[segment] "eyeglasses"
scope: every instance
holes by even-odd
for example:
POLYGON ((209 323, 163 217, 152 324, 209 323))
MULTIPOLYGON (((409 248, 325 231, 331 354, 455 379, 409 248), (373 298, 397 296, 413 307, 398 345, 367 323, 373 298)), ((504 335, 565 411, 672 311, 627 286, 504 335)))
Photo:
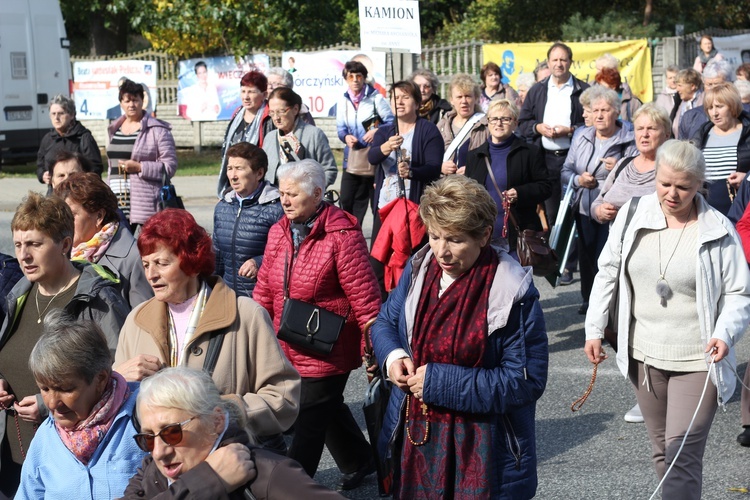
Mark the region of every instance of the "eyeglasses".
POLYGON ((197 415, 179 423, 170 424, 161 429, 157 434, 143 433, 138 433, 133 436, 138 447, 145 452, 152 452, 155 444, 155 439, 157 436, 161 438, 164 443, 170 446, 174 446, 180 443, 183 438, 183 426, 184 426, 197 417, 197 415))
POLYGON ((362 74, 356 73, 349 73, 346 78, 346 79, 351 81, 358 80, 364 80, 364 76, 362 74))
POLYGON ((499 123, 503 125, 505 125, 511 123, 515 119, 511 117, 492 117, 487 119, 490 124, 495 124, 499 123))
POLYGON ((283 109, 274 111, 269 111, 269 116, 274 117, 279 117, 283 116, 289 112, 291 108, 287 108, 283 109))

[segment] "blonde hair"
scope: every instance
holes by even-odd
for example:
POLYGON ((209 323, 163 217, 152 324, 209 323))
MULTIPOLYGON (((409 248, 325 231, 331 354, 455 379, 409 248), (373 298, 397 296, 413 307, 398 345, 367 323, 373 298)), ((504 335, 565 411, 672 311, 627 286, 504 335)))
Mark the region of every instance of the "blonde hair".
POLYGON ((709 111, 714 102, 727 105, 735 118, 739 118, 743 110, 741 97, 738 90, 732 83, 726 82, 722 82, 705 91, 704 100, 704 110, 709 116, 709 111))
POLYGON ((453 89, 457 89, 463 92, 472 94, 475 100, 475 111, 481 111, 481 108, 479 104, 481 89, 470 75, 466 74, 457 74, 450 80, 449 93, 452 100, 453 89))
POLYGON ((466 234, 475 239, 479 239, 484 236, 487 229, 493 227, 498 214, 497 205, 485 188, 474 180, 461 175, 449 175, 437 181, 426 188, 420 200, 419 214, 428 230, 439 228, 444 230, 451 234, 466 234))
POLYGON ((635 111, 632 117, 633 124, 642 115, 647 115, 651 121, 655 123, 665 131, 667 139, 671 136, 671 121, 666 111, 654 102, 650 102, 643 105, 635 111))
POLYGON ((683 141, 672 139, 665 142, 657 151, 655 165, 655 170, 658 174, 661 165, 667 165, 677 172, 687 173, 702 184, 705 180, 705 174, 706 166, 704 157, 701 151, 689 141, 683 141))
POLYGON ((500 109, 505 109, 509 111, 511 115, 514 120, 518 120, 520 115, 520 111, 516 104, 506 99, 500 99, 491 101, 487 113, 488 115, 494 111, 500 109))
POLYGON ((55 243, 59 243, 66 238, 74 238, 74 217, 68 205, 60 198, 56 196, 47 197, 39 193, 29 191, 27 195, 18 206, 11 222, 11 231, 21 231, 38 230, 51 238, 55 243))

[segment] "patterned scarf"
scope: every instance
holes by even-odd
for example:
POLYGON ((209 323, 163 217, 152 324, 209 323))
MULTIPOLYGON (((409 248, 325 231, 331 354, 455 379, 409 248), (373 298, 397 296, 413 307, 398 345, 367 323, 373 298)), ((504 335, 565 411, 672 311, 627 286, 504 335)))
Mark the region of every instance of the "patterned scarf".
POLYGON ((428 102, 422 104, 418 110, 418 114, 423 118, 428 119, 430 118, 430 114, 435 104, 435 100, 432 97, 426 101, 428 102))
POLYGON ((290 227, 291 227, 292 237, 294 248, 295 257, 301 244, 310 232, 315 222, 325 206, 325 203, 320 203, 314 214, 303 223, 291 222, 290 227))
POLYGON ((210 290, 205 281, 201 281, 201 285, 188 320, 188 324, 185 332, 180 334, 176 331, 175 320, 168 304, 168 325, 170 338, 169 342, 170 356, 170 367, 176 367, 185 360, 186 347, 191 339, 198 325, 207 301, 210 294, 210 290))
MULTIPOLYGON (((410 399, 409 431, 416 441, 424 438, 426 431, 426 421, 430 423, 429 440, 422 446, 414 446, 405 439, 401 457, 400 498, 434 498, 441 496, 456 498, 490 498, 490 474, 492 469, 490 416, 460 413, 443 407, 429 406, 423 410, 422 402, 408 395, 410 399)), ((482 366, 487 338, 487 313, 490 289, 498 266, 498 256, 488 244, 481 252, 474 266, 459 277, 438 297, 442 270, 433 255, 428 266, 416 313, 412 346, 415 368, 431 362, 478 368, 482 366)))
POLYGON ((130 395, 130 390, 124 378, 118 373, 113 371, 104 392, 99 401, 92 409, 88 417, 70 430, 61 427, 55 422, 57 432, 64 444, 82 464, 87 465, 112 425, 117 414, 124 403, 130 395))
POLYGON ((86 260, 95 264, 103 256, 117 231, 120 223, 116 221, 105 225, 89 240, 78 245, 72 250, 71 260, 86 260))

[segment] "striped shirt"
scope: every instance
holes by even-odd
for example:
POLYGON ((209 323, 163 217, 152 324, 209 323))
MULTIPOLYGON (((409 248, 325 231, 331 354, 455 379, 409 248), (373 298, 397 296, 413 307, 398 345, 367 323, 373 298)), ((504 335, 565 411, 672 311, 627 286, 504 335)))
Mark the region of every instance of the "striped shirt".
POLYGON ((120 128, 115 133, 107 148, 107 152, 109 172, 110 175, 114 174, 118 175, 118 165, 119 161, 123 161, 130 160, 132 156, 132 152, 137 138, 140 132, 140 129, 129 135, 124 135, 120 128))
POLYGON ((131 134, 127 135, 122 133, 120 128, 115 133, 107 148, 108 166, 108 179, 110 187, 117 197, 118 201, 118 206, 129 221, 130 214, 130 181, 125 179, 120 173, 118 166, 120 161, 126 161, 131 159, 134 146, 137 138, 140 133, 140 129, 131 134))
POLYGON ((736 172, 738 159, 737 153, 737 149, 742 130, 740 128, 736 132, 726 135, 715 134, 713 128, 709 133, 708 139, 703 152, 706 163, 706 180, 710 182, 717 181, 723 181, 731 174, 736 172))

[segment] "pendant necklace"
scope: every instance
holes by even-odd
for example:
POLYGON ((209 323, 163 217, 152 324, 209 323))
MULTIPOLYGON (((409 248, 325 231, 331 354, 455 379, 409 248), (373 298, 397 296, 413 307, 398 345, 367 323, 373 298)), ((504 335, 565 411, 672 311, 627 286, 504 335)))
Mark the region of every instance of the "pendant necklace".
POLYGON ((693 207, 691 206, 687 219, 681 231, 676 244, 670 256, 665 265, 663 271, 662 268, 661 235, 662 230, 658 232, 659 267, 659 272, 660 276, 656 284, 656 292, 660 299, 661 306, 666 307, 668 299, 672 298, 673 292, 665 277, 669 265, 678 247, 684 232, 687 226, 690 221, 690 217, 692 213, 693 207))
POLYGON ((69 282, 56 293, 48 303, 44 310, 40 312, 38 299, 39 293, 39 287, 37 287, 35 297, 35 301, 38 314, 38 319, 37 323, 39 324, 42 322, 42 318, 51 305, 58 295, 70 287, 71 282, 69 282))

